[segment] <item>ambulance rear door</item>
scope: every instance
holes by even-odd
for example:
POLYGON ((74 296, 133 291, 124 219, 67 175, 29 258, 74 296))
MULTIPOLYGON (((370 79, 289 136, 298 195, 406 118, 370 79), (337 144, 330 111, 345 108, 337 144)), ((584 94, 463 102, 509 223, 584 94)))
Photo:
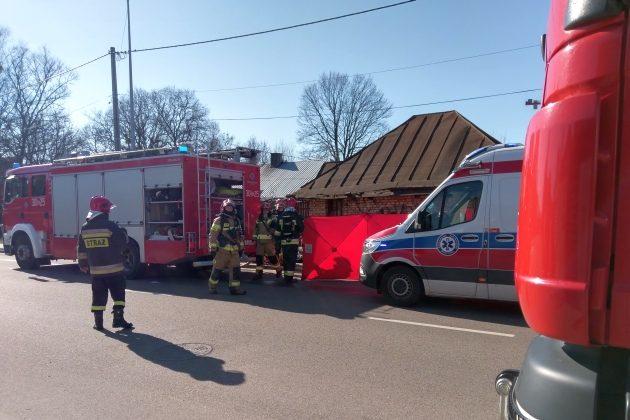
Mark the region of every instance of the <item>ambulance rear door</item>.
POLYGON ((493 176, 489 178, 491 183, 489 208, 488 239, 488 252, 484 254, 482 264, 482 277, 487 285, 488 299, 516 301, 517 297, 514 285, 514 272, 516 241, 516 232, 522 164, 522 149, 496 153, 493 168, 493 176))

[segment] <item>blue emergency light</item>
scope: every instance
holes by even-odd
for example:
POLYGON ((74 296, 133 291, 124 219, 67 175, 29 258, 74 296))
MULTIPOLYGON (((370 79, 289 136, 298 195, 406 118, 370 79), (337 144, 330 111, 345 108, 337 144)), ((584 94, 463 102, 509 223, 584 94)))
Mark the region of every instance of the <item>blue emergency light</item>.
POLYGON ((14 162, 12 166, 13 170, 14 169, 20 168, 21 164, 17 162, 14 162))
POLYGON ((178 152, 181 153, 188 153, 189 149, 188 150, 188 146, 184 145, 180 145, 178 148, 178 152))

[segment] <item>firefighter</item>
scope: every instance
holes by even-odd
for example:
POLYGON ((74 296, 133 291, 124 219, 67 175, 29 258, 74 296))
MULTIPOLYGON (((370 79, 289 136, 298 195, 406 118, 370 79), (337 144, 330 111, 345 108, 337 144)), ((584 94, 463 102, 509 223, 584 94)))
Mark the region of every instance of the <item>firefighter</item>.
POLYGON ((210 258, 213 262, 213 268, 209 280, 209 290, 210 294, 216 294, 220 276, 227 268, 229 280, 229 290, 231 295, 244 295, 247 291, 240 289, 240 258, 243 254, 244 244, 242 226, 239 218, 237 217, 235 204, 231 199, 227 199, 222 202, 221 212, 217 218, 215 218, 212 224, 209 242, 210 258))
MULTIPOLYGON (((271 229, 274 239, 275 251, 277 258, 279 267, 276 271, 276 278, 280 278, 282 274, 283 260, 282 254, 281 239, 281 234, 279 230, 271 229)), ((275 202, 275 207, 272 211, 272 215, 270 223, 270 227, 273 225, 278 225, 278 221, 282 214, 284 210, 285 206, 285 198, 278 198, 275 202)))
POLYGON ((304 223, 302 217, 296 213, 296 200, 288 197, 284 203, 285 207, 281 214, 272 223, 271 227, 274 231, 274 235, 281 237, 281 243, 283 260, 284 278, 284 284, 288 285, 295 282, 294 273, 298 257, 298 249, 301 235, 304 229, 304 223))
POLYGON ((109 292, 113 300, 113 328, 119 328, 128 329, 133 328, 133 324, 128 322, 124 318, 125 296, 125 279, 123 275, 124 266, 122 253, 128 241, 127 232, 109 219, 109 213, 114 206, 110 200, 102 196, 93 196, 90 201, 90 210, 81 229, 77 249, 77 258, 79 267, 83 273, 90 273, 92 280, 92 310, 95 320, 94 329, 103 331, 103 312, 106 308, 109 292))
POLYGON ((278 263, 276 252, 274 237, 271 233, 270 225, 271 221, 271 214, 268 201, 261 203, 261 209, 255 227, 253 238, 256 243, 256 273, 253 280, 262 280, 264 264, 264 258, 267 257, 269 261, 276 269, 276 275, 278 278, 281 269, 278 263))

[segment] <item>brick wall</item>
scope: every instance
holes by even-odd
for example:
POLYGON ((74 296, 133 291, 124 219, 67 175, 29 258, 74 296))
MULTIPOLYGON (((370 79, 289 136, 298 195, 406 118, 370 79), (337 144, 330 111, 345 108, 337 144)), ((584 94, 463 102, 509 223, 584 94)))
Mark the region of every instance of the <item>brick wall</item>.
MULTIPOLYGON (((356 197, 340 199, 337 203, 337 208, 339 208, 342 215, 369 214, 395 214, 399 213, 406 214, 412 212, 424 199, 428 195, 424 195, 375 197, 371 198, 356 197)), ((329 200, 317 199, 308 199, 305 207, 308 208, 308 216, 329 216, 338 214, 328 214, 329 200)))

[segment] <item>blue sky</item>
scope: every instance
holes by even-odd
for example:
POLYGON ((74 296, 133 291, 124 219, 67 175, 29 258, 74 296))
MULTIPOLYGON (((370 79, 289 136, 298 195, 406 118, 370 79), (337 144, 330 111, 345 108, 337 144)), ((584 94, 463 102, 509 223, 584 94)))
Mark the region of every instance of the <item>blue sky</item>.
MULTIPOLYGON (((254 136, 272 145, 282 142, 296 148, 297 118, 235 121, 226 120, 232 118, 281 117, 296 115, 305 82, 273 87, 240 89, 236 88, 316 80, 322 73, 333 71, 350 74, 361 74, 421 65, 523 47, 533 47, 496 55, 373 74, 372 79, 396 108, 387 122, 392 129, 415 114, 456 110, 481 128, 501 141, 523 143, 528 122, 534 111, 523 104, 529 98, 540 99, 540 91, 491 98, 414 107, 406 106, 542 88, 544 68, 538 43, 546 28, 549 0, 508 1, 504 0, 417 0, 411 3, 375 12, 305 27, 235 40, 133 54, 133 87, 149 90, 170 86, 193 90, 223 131, 229 132, 241 143, 254 136)), ((132 50, 215 39, 309 22, 396 3, 401 0, 323 0, 313 1, 279 0, 270 1, 160 0, 130 0, 132 50)), ((104 54, 113 46, 119 51, 127 50, 126 0, 0 0, 0 25, 10 30, 12 43, 21 42, 35 50, 44 46, 68 67, 74 67, 104 54)), ((110 108, 111 87, 110 60, 106 57, 77 70, 78 80, 72 84, 66 107, 77 127, 85 124, 91 112, 110 108)), ((129 89, 128 61, 124 59, 117 64, 119 94, 127 94, 129 89)))

